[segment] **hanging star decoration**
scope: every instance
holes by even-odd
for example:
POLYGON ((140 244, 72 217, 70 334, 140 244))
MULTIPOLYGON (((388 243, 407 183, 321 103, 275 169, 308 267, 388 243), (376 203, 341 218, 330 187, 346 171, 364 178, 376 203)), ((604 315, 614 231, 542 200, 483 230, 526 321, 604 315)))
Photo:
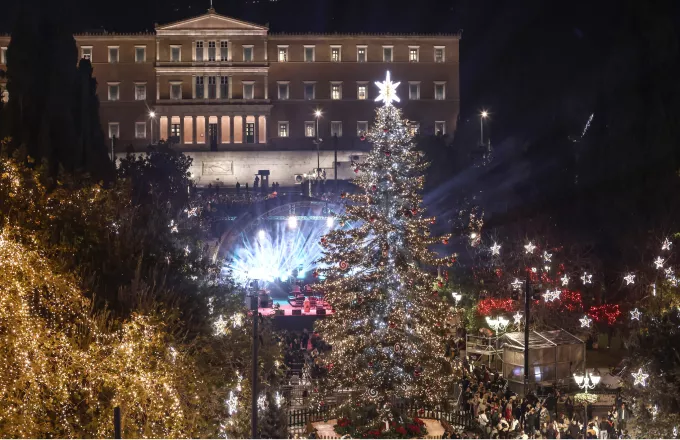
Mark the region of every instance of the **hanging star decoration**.
POLYGON ((569 281, 569 277, 565 274, 561 279, 562 286, 567 286, 569 281))
POLYGON ((635 280, 635 274, 630 273, 625 276, 624 275, 624 279, 628 285, 634 284, 635 280))
POLYGON ((664 265, 665 262, 663 258, 659 256, 655 259, 654 264, 657 270, 658 269, 662 269, 664 265))
POLYGON ((639 384, 643 386, 643 387, 646 386, 646 382, 649 375, 643 372, 641 367, 638 371, 639 372, 633 373, 631 373, 634 378, 634 386, 639 384))
POLYGON ((588 272, 584 272, 583 277, 582 275, 581 279, 584 284, 592 284, 592 275, 587 273, 588 272))
POLYGON ((639 321, 641 316, 641 312, 637 309, 639 308, 635 308, 634 310, 630 311, 631 316, 631 320, 637 320, 639 321))
POLYGON ((199 208, 195 207, 190 209, 185 209, 185 211, 190 219, 192 217, 198 215, 198 209, 199 208))
POLYGON ((557 289, 553 291, 548 290, 544 295, 543 294, 545 302, 551 302, 560 298, 561 290, 557 289))
POLYGON ((515 278, 515 279, 511 284, 513 288, 513 289, 518 290, 520 289, 523 283, 517 278, 515 278))
POLYGON ((523 317, 522 312, 521 314, 518 310, 515 315, 513 315, 515 325, 519 325, 523 317))
POLYGON ((543 257, 545 262, 551 262, 552 254, 551 254, 546 251, 544 251, 543 257))
POLYGON ((170 229, 171 233, 177 233, 178 231, 178 227, 175 223, 174 220, 171 220, 170 224, 168 225, 170 229))
POLYGON ((389 106, 393 101, 400 102, 399 98, 396 94, 396 89, 401 82, 393 83, 390 78, 390 73, 391 72, 387 71, 385 81, 381 82, 376 80, 375 84, 379 89, 379 94, 375 100, 377 102, 382 101, 385 106, 389 106))
POLYGON ((494 242, 493 246, 490 247, 492 255, 499 255, 501 247, 501 246, 494 242))
POLYGON ((529 242, 528 244, 524 246, 525 250, 527 254, 533 253, 536 247, 532 242, 529 242))
POLYGON ((591 325, 592 321, 591 317, 590 319, 587 315, 584 315, 584 317, 580 319, 581 326, 582 328, 587 327, 588 329, 591 325))
POLYGON ((661 250, 670 250, 672 243, 668 238, 665 238, 662 244, 661 250))

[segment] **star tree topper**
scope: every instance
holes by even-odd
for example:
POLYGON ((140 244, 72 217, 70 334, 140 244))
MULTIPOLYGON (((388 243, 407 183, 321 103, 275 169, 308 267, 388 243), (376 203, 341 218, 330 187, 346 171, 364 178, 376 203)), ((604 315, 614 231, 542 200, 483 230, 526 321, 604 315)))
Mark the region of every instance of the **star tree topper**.
POLYGON ((385 81, 381 82, 376 80, 375 84, 379 89, 379 94, 375 100, 377 102, 383 101, 385 106, 391 105, 392 101, 400 102, 399 98, 396 94, 396 88, 399 86, 400 82, 393 83, 391 80, 389 71, 387 71, 385 81))

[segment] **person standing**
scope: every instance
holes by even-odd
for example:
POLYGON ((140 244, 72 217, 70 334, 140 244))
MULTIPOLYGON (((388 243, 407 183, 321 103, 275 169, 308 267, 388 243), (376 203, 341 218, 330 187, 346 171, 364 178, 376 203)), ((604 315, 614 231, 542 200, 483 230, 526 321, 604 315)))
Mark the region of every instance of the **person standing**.
POLYGON ((619 409, 617 414, 618 426, 618 430, 621 434, 626 428, 628 419, 629 419, 630 415, 625 403, 621 403, 621 405, 619 409))
POLYGON ((236 187, 236 194, 239 195, 240 195, 240 190, 241 186, 239 182, 237 180, 236 187))

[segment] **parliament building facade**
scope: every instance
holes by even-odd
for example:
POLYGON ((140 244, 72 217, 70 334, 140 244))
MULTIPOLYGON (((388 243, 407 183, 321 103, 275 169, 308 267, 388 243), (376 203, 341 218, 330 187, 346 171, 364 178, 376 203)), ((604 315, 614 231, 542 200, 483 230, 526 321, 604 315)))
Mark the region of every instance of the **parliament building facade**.
MULTIPOLYGON (((300 180, 300 175, 312 172, 319 161, 328 178, 333 178, 336 149, 338 160, 338 178, 351 178, 350 163, 369 147, 361 137, 373 120, 378 90, 373 82, 383 80, 388 69, 393 80, 401 83, 397 90, 404 113, 415 133, 448 135, 454 131, 459 111, 459 35, 333 34, 270 34, 267 27, 220 15, 212 9, 200 16, 156 27, 153 34, 81 34, 75 36, 80 56, 91 60, 97 82, 102 127, 118 153, 123 154, 132 147, 141 152, 149 144, 164 140, 194 158, 192 174, 200 186, 218 182, 227 185, 249 182, 261 170, 271 171, 270 181, 288 185, 300 180), (322 141, 317 154, 317 127, 322 141), (317 122, 316 110, 322 111, 317 122)), ((10 37, 0 37, 3 64, 10 37)))

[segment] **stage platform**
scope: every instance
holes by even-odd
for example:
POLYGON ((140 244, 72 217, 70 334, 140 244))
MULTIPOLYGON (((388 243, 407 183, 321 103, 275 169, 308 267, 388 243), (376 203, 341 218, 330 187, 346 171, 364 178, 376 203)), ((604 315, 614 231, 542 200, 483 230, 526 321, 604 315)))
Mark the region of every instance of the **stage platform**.
MULTIPOLYGON (((283 312, 283 314, 279 313, 280 314, 276 316, 287 317, 314 316, 326 316, 334 314, 330 308, 325 308, 325 315, 317 314, 316 308, 310 309, 310 312, 305 312, 303 307, 302 309, 294 307, 284 300, 274 300, 279 306, 279 310, 283 312), (300 315, 293 315, 293 310, 300 310, 300 315)), ((268 316, 275 315, 275 308, 259 308, 259 312, 264 316, 268 316)))

